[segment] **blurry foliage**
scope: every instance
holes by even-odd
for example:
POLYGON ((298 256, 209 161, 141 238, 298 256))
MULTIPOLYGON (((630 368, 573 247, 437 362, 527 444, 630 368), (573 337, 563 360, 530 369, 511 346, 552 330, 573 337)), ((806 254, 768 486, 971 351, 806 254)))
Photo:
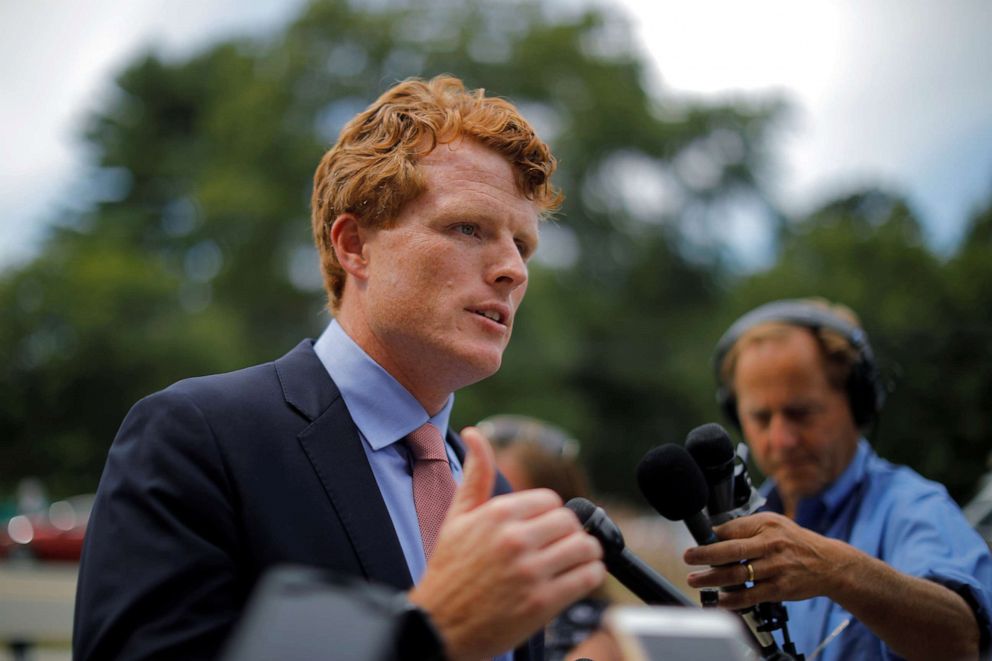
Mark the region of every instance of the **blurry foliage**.
POLYGON ((120 75, 115 94, 92 119, 86 138, 94 156, 90 204, 58 220, 37 260, 0 276, 0 491, 10 492, 20 475, 40 475, 56 495, 94 489, 116 427, 133 401, 182 377, 237 368, 276 357, 327 323, 307 214, 312 171, 345 122, 398 79, 448 72, 517 103, 561 159, 556 181, 569 194, 558 221, 545 226, 542 250, 532 266, 529 292, 501 373, 460 393, 453 423, 458 427, 497 412, 527 413, 558 422, 583 441, 583 457, 599 490, 634 498, 632 470, 647 448, 681 439, 692 426, 716 417, 708 353, 728 322, 751 306, 777 297, 818 294, 846 302, 861 312, 879 353, 902 373, 876 440, 885 454, 948 483, 959 497, 980 472, 988 443, 992 361, 989 323, 979 312, 990 308, 992 212, 978 216, 958 256, 941 263, 921 242, 918 224, 904 204, 880 193, 864 193, 833 203, 803 221, 785 222, 767 202, 761 188, 778 101, 713 107, 646 93, 649 70, 621 13, 594 9, 562 11, 537 2, 354 2, 318 0, 283 32, 261 42, 229 41, 181 62, 146 54, 120 75), (779 262, 765 272, 742 276, 728 258, 727 209, 742 204, 764 211, 779 235, 779 262))

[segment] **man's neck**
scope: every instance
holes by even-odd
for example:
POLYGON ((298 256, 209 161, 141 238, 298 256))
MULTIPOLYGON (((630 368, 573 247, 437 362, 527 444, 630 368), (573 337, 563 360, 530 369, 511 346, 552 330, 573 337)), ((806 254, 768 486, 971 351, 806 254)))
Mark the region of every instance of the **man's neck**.
POLYGON ((429 379, 416 379, 413 375, 416 371, 406 369, 394 359, 387 349, 364 324, 354 322, 351 316, 343 308, 334 316, 338 323, 349 337, 372 359, 387 372, 416 399, 430 416, 436 415, 446 404, 453 391, 437 383, 431 383, 429 379))

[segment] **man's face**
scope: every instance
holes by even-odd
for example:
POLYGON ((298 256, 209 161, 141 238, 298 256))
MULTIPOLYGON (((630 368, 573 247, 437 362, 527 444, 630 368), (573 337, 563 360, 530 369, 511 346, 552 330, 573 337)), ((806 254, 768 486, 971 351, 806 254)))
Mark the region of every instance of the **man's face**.
POLYGON ((426 184, 426 192, 403 207, 393 225, 370 232, 363 247, 368 264, 364 314, 371 337, 367 351, 420 399, 435 399, 488 376, 499 368, 502 354, 509 341, 516 311, 527 289, 527 261, 537 248, 539 215, 536 205, 517 191, 511 166, 502 156, 466 138, 450 145, 441 145, 419 162, 426 184))
POLYGON ((759 467, 766 475, 775 479, 780 494, 789 509, 800 498, 817 494, 835 480, 849 464, 856 449, 859 433, 851 414, 846 393, 830 385, 816 340, 806 329, 794 328, 783 335, 760 340, 744 347, 738 358, 734 381, 738 410, 744 433, 759 467))

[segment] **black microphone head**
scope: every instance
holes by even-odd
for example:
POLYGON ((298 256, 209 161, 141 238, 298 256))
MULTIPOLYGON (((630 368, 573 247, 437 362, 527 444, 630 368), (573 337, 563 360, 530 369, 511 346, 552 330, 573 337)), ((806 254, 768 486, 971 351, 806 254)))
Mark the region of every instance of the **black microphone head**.
POLYGON ((565 505, 569 509, 573 511, 583 525, 590 519, 595 512, 597 506, 587 499, 580 497, 576 497, 569 500, 565 505))
POLYGON ((699 513, 707 505, 708 487, 705 477, 693 458, 683 447, 673 444, 665 444, 650 450, 639 463, 636 472, 637 482, 644 497, 661 515, 670 520, 681 521, 699 513))
POLYGON ((729 436, 720 424, 710 423, 698 427, 689 432, 686 439, 685 447, 702 471, 709 486, 709 497, 707 508, 711 516, 733 509, 735 492, 734 474, 736 453, 729 436))
POLYGON ((709 423, 692 429, 686 437, 685 448, 700 467, 715 467, 732 463, 735 457, 734 446, 729 436, 723 427, 715 423, 709 423))
POLYGON ((625 547, 625 543, 621 530, 609 517, 604 510, 585 498, 575 496, 564 505, 576 514, 585 531, 597 539, 603 547, 604 555, 609 557, 621 553, 625 547))

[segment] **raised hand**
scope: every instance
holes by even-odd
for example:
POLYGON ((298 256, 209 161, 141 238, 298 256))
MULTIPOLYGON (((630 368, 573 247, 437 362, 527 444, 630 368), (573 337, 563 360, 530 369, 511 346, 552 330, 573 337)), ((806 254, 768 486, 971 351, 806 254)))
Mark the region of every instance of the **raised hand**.
POLYGON ((583 531, 577 519, 552 490, 536 489, 490 498, 496 471, 492 449, 478 430, 470 427, 461 432, 468 449, 463 478, 441 529, 438 542, 421 582, 410 592, 410 600, 426 610, 445 641, 447 656, 452 659, 476 659, 504 652, 523 642, 569 604, 585 595, 601 583, 606 573, 601 561, 601 546, 583 531))

